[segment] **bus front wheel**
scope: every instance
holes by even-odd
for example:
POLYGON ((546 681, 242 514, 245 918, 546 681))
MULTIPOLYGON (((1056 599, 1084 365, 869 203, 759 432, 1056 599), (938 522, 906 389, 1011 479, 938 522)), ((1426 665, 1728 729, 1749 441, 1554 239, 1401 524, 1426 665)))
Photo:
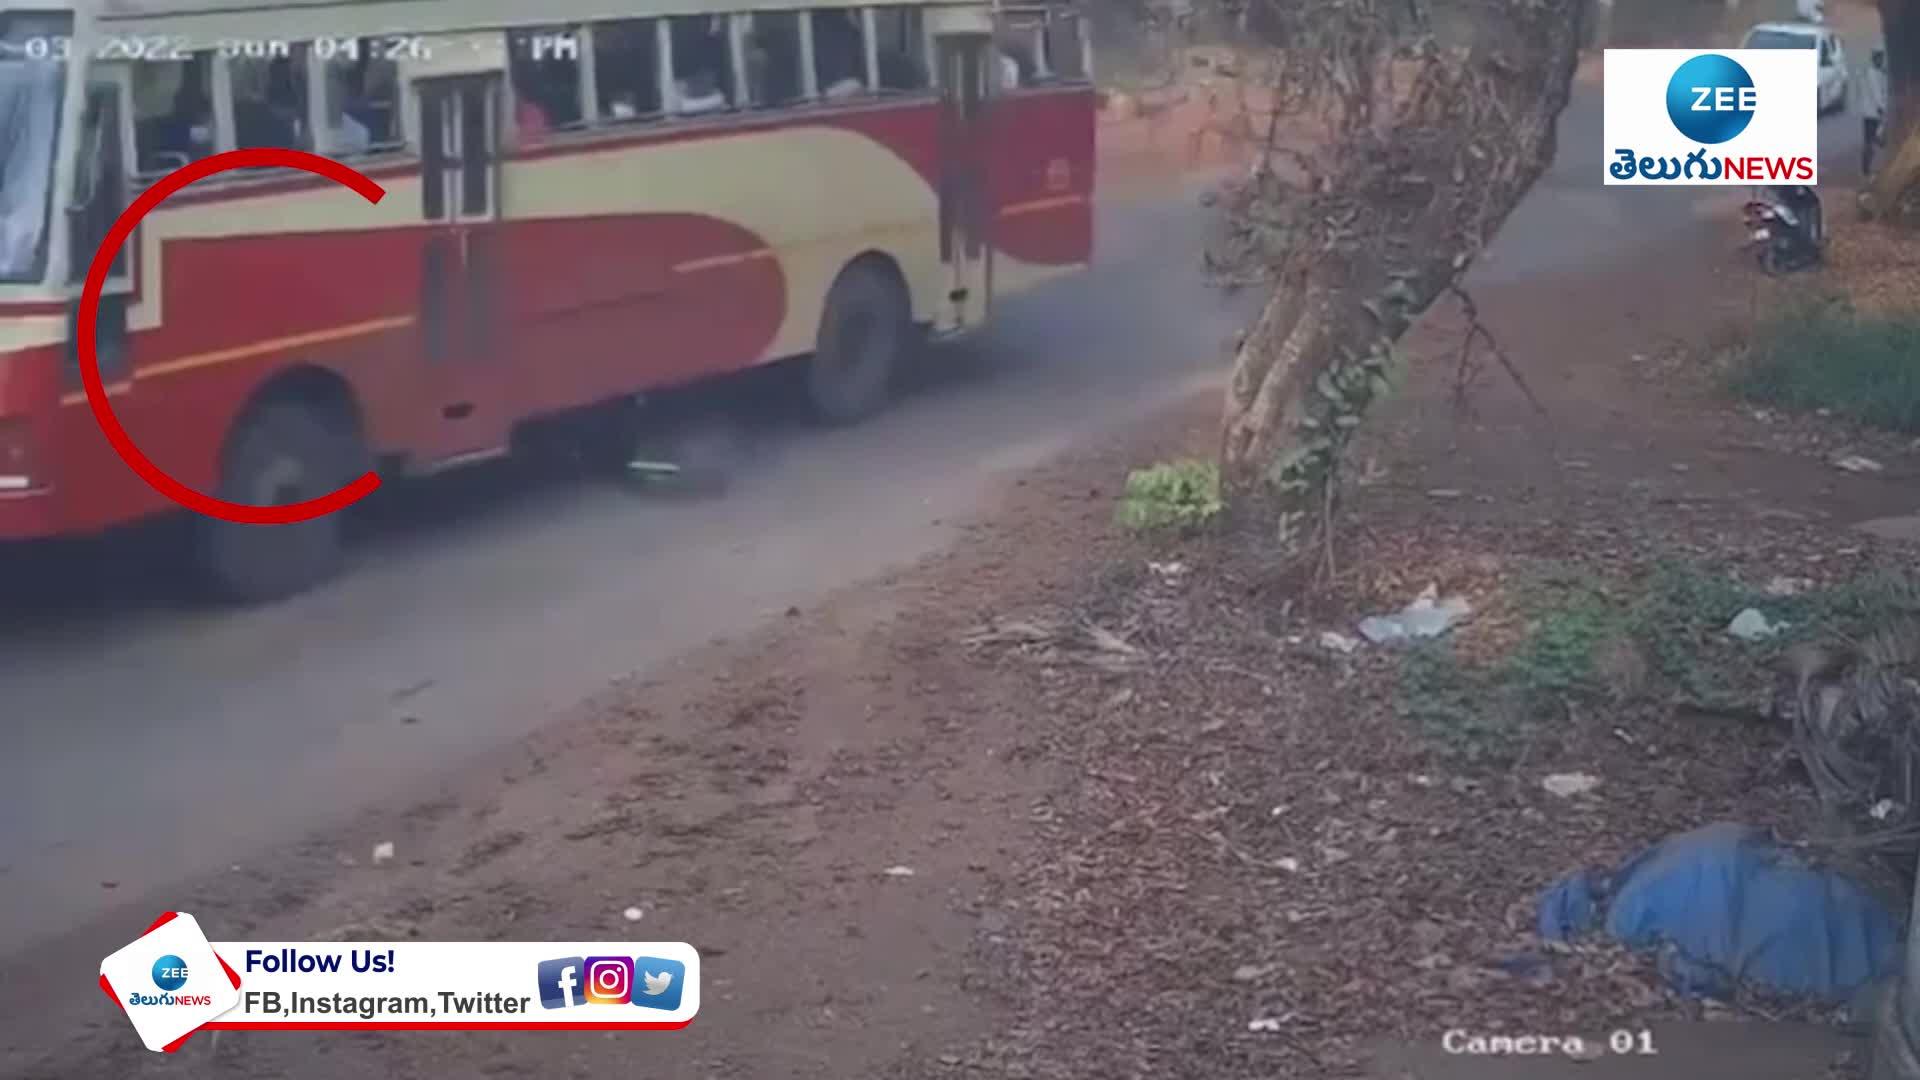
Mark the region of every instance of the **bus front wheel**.
POLYGON ((806 391, 815 415, 828 423, 845 424, 865 418, 882 408, 890 395, 893 374, 910 340, 911 313, 905 289, 896 277, 872 262, 857 262, 841 273, 828 295, 814 355, 806 363, 806 391))
MULTIPOLYGON (((270 404, 255 409, 239 425, 228 442, 218 493, 223 500, 254 506, 288 505, 322 496, 353 480, 366 470, 366 455, 352 423, 318 408, 295 404, 270 404)), ((245 603, 265 602, 294 595, 327 580, 338 571, 343 557, 343 523, 338 512, 292 525, 247 525, 202 517, 196 551, 201 571, 211 586, 225 599, 245 603)))

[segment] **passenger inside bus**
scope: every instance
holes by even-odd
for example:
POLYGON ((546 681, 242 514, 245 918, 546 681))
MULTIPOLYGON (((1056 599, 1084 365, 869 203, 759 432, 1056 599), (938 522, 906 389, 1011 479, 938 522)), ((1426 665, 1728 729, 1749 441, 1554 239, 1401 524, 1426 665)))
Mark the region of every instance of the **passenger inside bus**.
POLYGON ((585 118, 581 102, 580 63, 577 57, 566 55, 541 56, 537 43, 549 39, 577 38, 579 27, 552 26, 514 32, 510 37, 510 71, 516 98, 516 115, 525 122, 518 125, 523 136, 578 126, 585 118), (538 110, 537 116, 528 106, 538 110))
POLYGON ((523 140, 541 137, 548 133, 551 127, 546 109, 540 103, 527 85, 528 81, 524 73, 516 72, 512 80, 512 87, 515 104, 515 129, 518 136, 523 140))
POLYGON ((729 101, 719 86, 712 70, 703 68, 684 79, 677 80, 676 86, 678 101, 677 111, 682 114, 691 115, 728 110, 729 101))
POLYGON ((676 17, 671 25, 673 61, 676 78, 676 112, 688 115, 723 111, 731 107, 725 88, 727 79, 729 50, 724 17, 676 17))
POLYGON ((847 9, 814 11, 811 15, 817 83, 824 98, 832 100, 858 95, 866 91, 864 39, 854 13, 847 9))
POLYGON ((398 139, 394 126, 397 92, 397 64, 389 59, 375 60, 367 49, 355 58, 340 58, 330 61, 326 70, 326 113, 330 116, 328 138, 332 152, 345 154, 364 153, 374 149, 397 145, 398 139))
POLYGON ((603 118, 615 120, 628 120, 660 113, 656 21, 652 19, 633 19, 597 24, 593 36, 595 55, 594 71, 603 118))
POLYGON ((293 76, 295 60, 283 56, 267 62, 263 72, 256 66, 249 72, 238 63, 231 64, 234 88, 234 117, 236 145, 243 148, 262 147, 306 149, 309 145, 305 130, 305 95, 293 76))
MULTIPOLYGON (((168 113, 142 121, 137 135, 140 152, 140 171, 145 174, 166 172, 211 153, 213 142, 213 125, 211 99, 203 83, 207 71, 205 54, 200 54, 189 63, 177 66, 179 82, 168 113)), ((136 66, 136 73, 148 65, 136 66)))
POLYGON ((608 119, 619 120, 627 120, 637 118, 640 114, 636 95, 630 91, 622 91, 614 94, 606 107, 605 114, 608 119))
POLYGON ((373 140, 370 128, 352 114, 356 104, 364 105, 363 98, 349 89, 345 74, 335 71, 329 74, 329 98, 331 115, 327 137, 329 151, 341 154, 364 154, 371 148, 373 140))
POLYGON ((1011 55, 996 45, 994 53, 999 71, 999 81, 1001 89, 1017 89, 1021 84, 1022 65, 1011 55))
POLYGON ((1013 89, 1033 81, 1036 69, 1031 53, 1031 33, 1002 33, 996 36, 994 50, 1000 69, 1000 80, 1002 89, 1013 89))

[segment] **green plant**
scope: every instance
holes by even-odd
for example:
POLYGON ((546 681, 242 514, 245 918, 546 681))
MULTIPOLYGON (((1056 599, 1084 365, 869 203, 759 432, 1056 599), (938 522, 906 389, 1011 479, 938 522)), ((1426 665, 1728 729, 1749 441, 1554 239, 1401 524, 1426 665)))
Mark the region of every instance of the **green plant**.
POLYGON ((1750 709, 1771 684, 1767 665, 1778 650, 1803 639, 1858 640, 1891 621, 1920 614, 1920 574, 1880 571, 1782 597, 1753 589, 1702 563, 1670 558, 1625 578, 1603 578, 1584 570, 1551 564, 1536 568, 1517 586, 1516 605, 1526 620, 1526 633, 1506 655, 1490 663, 1472 664, 1458 659, 1444 640, 1409 650, 1399 671, 1398 707, 1442 753, 1472 759, 1510 756, 1521 740, 1550 718, 1569 716, 1569 705, 1597 715, 1624 709, 1663 711, 1678 700, 1712 708, 1750 709), (1736 613, 1751 605, 1788 628, 1779 636, 1757 644, 1740 641, 1726 632, 1736 613))
POLYGON ((1920 315, 1861 315, 1840 304, 1803 304, 1764 319, 1753 331, 1748 348, 1733 364, 1728 374, 1728 387, 1738 395, 1753 401, 1799 410, 1824 409, 1863 424, 1908 433, 1920 433, 1920 315))
POLYGON ((1115 517, 1121 526, 1136 531, 1170 529, 1191 530, 1208 524, 1224 510, 1218 467, 1214 462, 1187 459, 1131 471, 1115 517))
POLYGON ((1417 644, 1406 653, 1400 667, 1395 705, 1401 716, 1416 724, 1422 736, 1447 756, 1474 762, 1510 758, 1533 721, 1511 686, 1504 684, 1499 672, 1462 662, 1445 639, 1417 644))

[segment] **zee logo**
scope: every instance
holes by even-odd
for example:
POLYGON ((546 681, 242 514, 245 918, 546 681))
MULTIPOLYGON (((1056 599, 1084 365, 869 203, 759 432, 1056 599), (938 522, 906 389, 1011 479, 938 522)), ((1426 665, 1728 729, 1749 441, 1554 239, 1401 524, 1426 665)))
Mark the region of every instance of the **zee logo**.
POLYGON ((182 958, 173 954, 162 955, 155 961, 151 970, 152 979, 158 988, 164 991, 175 991, 183 987, 188 977, 188 967, 182 958))
POLYGON ((1717 144, 1729 141, 1747 129, 1757 108, 1759 94, 1750 73, 1737 61, 1719 54, 1705 54, 1686 61, 1674 71, 1666 90, 1666 104, 1669 118, 1682 135, 1698 143, 1717 144))

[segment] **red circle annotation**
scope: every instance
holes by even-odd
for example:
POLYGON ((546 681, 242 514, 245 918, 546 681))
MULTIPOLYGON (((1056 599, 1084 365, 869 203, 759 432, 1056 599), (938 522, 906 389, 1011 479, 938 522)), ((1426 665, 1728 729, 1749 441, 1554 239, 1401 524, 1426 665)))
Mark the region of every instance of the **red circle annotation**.
POLYGON ((296 524, 337 512, 363 499, 381 485, 380 477, 372 470, 330 493, 300 502, 278 506, 253 506, 211 497, 180 482, 148 458, 131 439, 114 414, 99 369, 97 353, 97 324, 99 303, 110 266, 138 224, 172 194, 198 180, 230 170, 281 167, 312 173, 351 189, 371 203, 378 204, 387 193, 380 185, 350 166, 320 155, 290 149, 255 148, 230 151, 189 163, 161 179, 132 202, 108 230, 88 269, 76 314, 76 342, 80 374, 88 405, 111 446, 124 462, 149 485, 175 503, 199 514, 228 522, 253 525, 296 524))

